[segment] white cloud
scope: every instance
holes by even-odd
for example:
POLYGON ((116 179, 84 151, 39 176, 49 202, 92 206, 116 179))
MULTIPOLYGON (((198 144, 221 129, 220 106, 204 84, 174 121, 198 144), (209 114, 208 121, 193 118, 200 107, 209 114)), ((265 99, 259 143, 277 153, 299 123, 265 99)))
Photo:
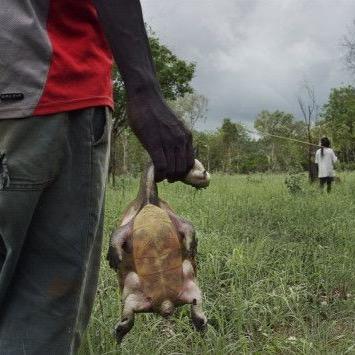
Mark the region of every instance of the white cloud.
POLYGON ((168 0, 141 0, 146 20, 164 43, 178 55, 197 64, 196 76, 193 83, 194 87, 209 99, 209 117, 207 123, 207 128, 217 127, 224 116, 250 123, 262 109, 280 109, 299 115, 296 98, 302 83, 306 78, 314 87, 320 104, 325 102, 329 94, 330 88, 349 82, 350 78, 343 68, 341 48, 340 43, 355 15, 355 1, 348 0, 168 0))

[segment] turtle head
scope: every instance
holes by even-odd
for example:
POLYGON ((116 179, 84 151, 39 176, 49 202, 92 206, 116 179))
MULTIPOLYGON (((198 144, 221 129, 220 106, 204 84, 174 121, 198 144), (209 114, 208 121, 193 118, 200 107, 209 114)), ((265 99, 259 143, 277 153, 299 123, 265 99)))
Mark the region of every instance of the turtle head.
POLYGON ((197 188, 205 188, 209 185, 210 181, 210 175, 204 167, 202 163, 196 159, 195 159, 193 167, 182 181, 186 184, 190 185, 197 188))

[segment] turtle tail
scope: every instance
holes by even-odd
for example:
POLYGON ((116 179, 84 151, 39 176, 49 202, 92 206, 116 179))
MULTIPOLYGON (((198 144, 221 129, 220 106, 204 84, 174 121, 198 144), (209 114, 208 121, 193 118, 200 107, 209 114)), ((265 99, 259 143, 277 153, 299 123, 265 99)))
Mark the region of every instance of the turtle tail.
POLYGON ((142 207, 148 204, 152 204, 158 206, 159 206, 159 201, 157 183, 156 185, 155 179, 154 166, 152 162, 149 162, 146 167, 141 177, 138 198, 142 203, 142 207))

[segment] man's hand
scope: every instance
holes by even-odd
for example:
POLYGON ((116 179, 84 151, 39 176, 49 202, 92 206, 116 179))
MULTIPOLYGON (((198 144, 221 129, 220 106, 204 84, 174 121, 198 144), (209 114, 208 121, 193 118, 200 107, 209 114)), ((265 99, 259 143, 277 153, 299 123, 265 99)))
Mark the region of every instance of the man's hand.
POLYGON ((191 134, 177 118, 164 101, 156 75, 143 20, 141 5, 139 0, 93 0, 99 16, 100 21, 112 50, 117 65, 119 69, 127 91, 129 123, 135 133, 152 158, 156 171, 156 181, 160 181, 166 178, 170 181, 175 181, 184 178, 194 164, 191 134))
POLYGON ((192 145, 192 137, 191 133, 175 115, 167 105, 160 95, 141 94, 129 100, 128 105, 128 111, 129 123, 134 132, 145 148, 148 152, 153 162, 155 169, 155 179, 158 183, 166 178, 171 182, 183 179, 194 165, 194 161, 192 145))

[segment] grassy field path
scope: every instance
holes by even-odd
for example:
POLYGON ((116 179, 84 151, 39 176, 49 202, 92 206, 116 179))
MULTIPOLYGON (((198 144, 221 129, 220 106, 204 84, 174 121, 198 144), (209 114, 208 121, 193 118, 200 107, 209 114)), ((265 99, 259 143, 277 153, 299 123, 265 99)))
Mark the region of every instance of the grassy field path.
POLYGON ((290 195, 284 183, 285 175, 266 175, 244 176, 213 176, 211 186, 206 190, 198 191, 179 183, 172 184, 162 183, 159 187, 161 197, 169 202, 178 214, 192 221, 198 233, 198 281, 204 293, 205 310, 209 320, 209 329, 202 337, 192 329, 189 318, 189 306, 181 307, 169 322, 153 315, 137 315, 134 328, 125 339, 121 347, 116 346, 112 331, 120 316, 119 292, 114 272, 110 270, 105 259, 109 235, 127 203, 134 198, 138 185, 138 179, 128 178, 120 180, 116 189, 108 188, 106 207, 105 238, 98 292, 91 322, 82 349, 81 354, 239 354, 246 353, 269 354, 355 354, 355 305, 354 301, 355 271, 355 174, 341 174, 342 183, 336 185, 332 194, 321 194, 316 186, 309 186, 303 176, 301 183, 302 192, 290 195))

